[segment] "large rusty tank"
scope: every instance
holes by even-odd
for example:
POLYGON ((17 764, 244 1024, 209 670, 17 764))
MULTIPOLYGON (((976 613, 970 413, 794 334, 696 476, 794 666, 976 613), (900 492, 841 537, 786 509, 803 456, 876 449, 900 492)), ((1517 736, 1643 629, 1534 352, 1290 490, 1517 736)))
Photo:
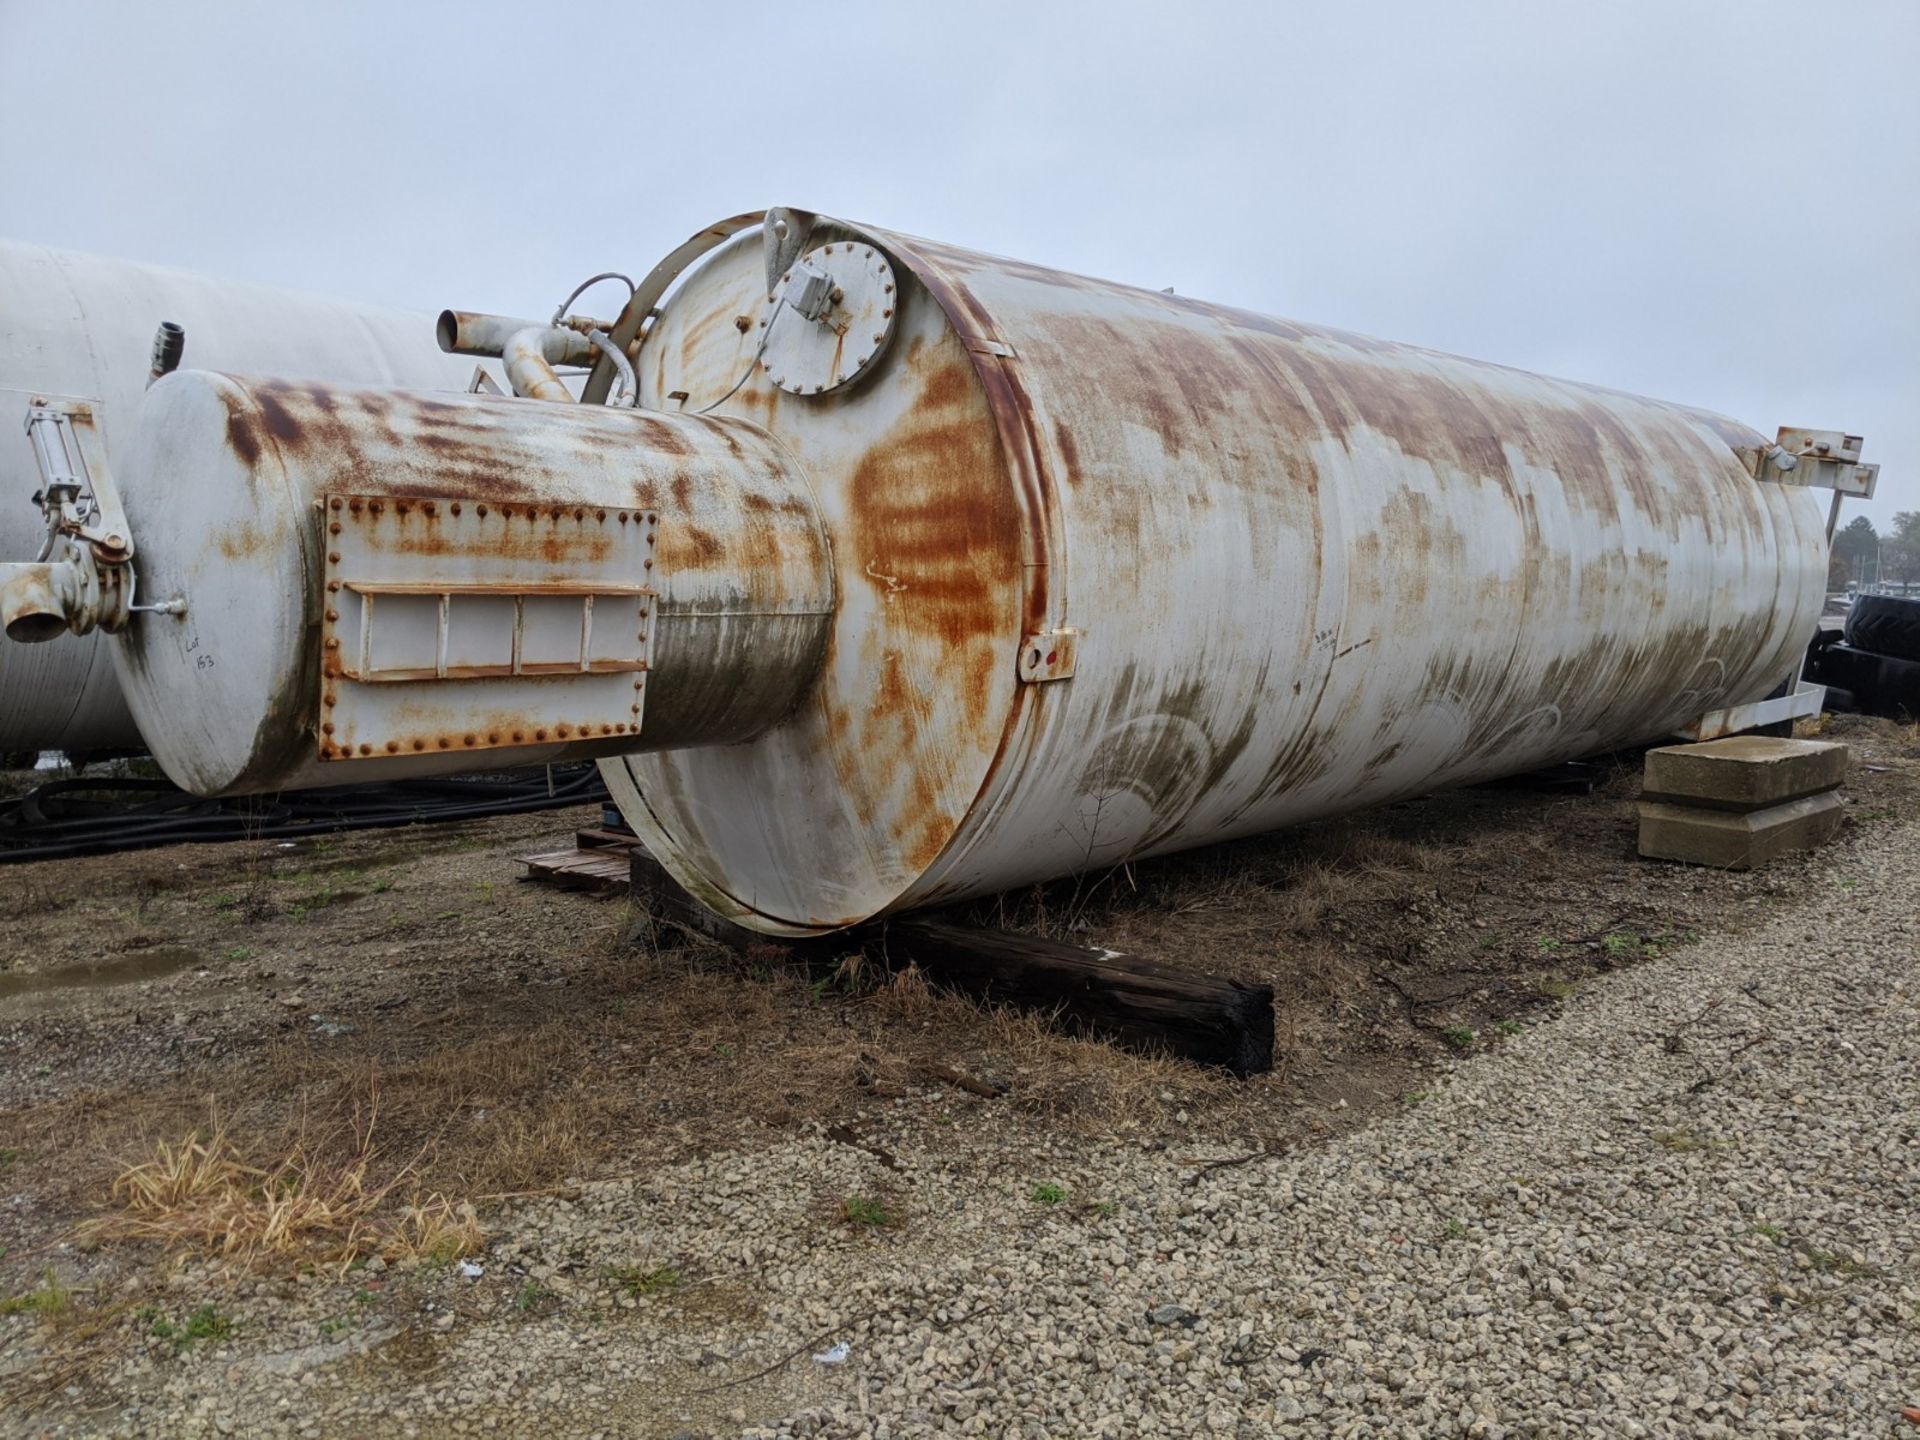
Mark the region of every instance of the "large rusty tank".
POLYGON ((623 811, 668 870, 714 911, 765 933, 798 934, 1504 775, 1672 733, 1709 712, 1766 697, 1792 675, 1821 606, 1828 534, 1808 476, 1858 460, 1858 447, 1796 459, 1747 426, 1688 407, 1028 265, 792 210, 713 225, 645 278, 618 324, 442 316, 448 349, 505 356, 516 397, 431 394, 180 373, 151 389, 118 484, 148 612, 117 617, 116 654, 135 718, 170 775, 207 793, 596 755, 623 811), (595 366, 580 404, 550 384, 566 363, 595 366))
MULTIPOLYGON (((31 397, 54 396, 93 401, 108 455, 116 453, 149 378, 152 342, 163 321, 184 327, 190 362, 258 374, 313 376, 350 384, 459 386, 474 365, 441 354, 421 316, 21 242, 0 240, 0 559, 34 554, 45 526, 29 498, 40 482, 22 420, 31 397)), ((97 633, 37 647, 0 646, 0 755, 51 748, 75 752, 138 748, 143 744, 118 687, 104 639, 97 633)))

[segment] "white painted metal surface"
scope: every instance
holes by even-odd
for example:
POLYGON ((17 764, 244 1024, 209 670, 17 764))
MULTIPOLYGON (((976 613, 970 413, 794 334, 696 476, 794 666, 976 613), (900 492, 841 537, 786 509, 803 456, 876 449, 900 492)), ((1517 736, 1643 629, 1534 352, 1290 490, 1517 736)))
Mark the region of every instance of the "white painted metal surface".
MULTIPOLYGON (((38 472, 21 423, 35 394, 91 401, 111 460, 124 446, 123 428, 146 387, 154 331, 163 319, 185 325, 188 365, 370 384, 460 387, 472 366, 437 352, 432 317, 351 305, 254 284, 214 280, 185 272, 0 240, 0 560, 32 559, 41 520, 29 498, 38 486, 38 472)), ((120 693, 100 635, 69 636, 41 645, 0 645, 0 753, 50 749, 138 748, 142 742, 120 693)))

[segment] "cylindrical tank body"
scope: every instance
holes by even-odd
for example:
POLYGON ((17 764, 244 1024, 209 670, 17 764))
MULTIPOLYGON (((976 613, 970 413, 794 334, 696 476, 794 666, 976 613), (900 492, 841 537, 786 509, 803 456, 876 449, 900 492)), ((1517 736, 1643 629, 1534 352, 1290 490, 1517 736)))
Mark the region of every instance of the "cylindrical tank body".
POLYGON ((705 253, 667 294, 636 352, 641 413, 515 399, 444 401, 176 374, 154 386, 141 413, 127 508, 152 598, 179 599, 184 614, 137 616, 115 643, 162 761, 204 789, 499 763, 496 746, 591 744, 625 813, 673 875, 716 911, 766 933, 803 933, 1480 780, 1664 735, 1714 709, 1763 697, 1792 672, 1820 607, 1826 549, 1821 505, 1809 492, 1760 478, 1758 433, 1689 408, 1070 275, 791 212, 765 234, 726 221, 676 254, 705 253), (621 622, 659 652, 601 654, 581 592, 628 607, 637 581, 651 598, 621 622), (398 505, 512 509, 497 533, 463 512, 452 544, 398 505), (634 505, 658 547, 595 547, 601 517, 634 505), (259 663, 246 683, 214 680, 232 653, 259 663))
MULTIPOLYGON (((110 460, 118 456, 149 377, 155 331, 163 320, 184 325, 187 365, 354 383, 460 388, 474 364, 439 352, 430 316, 357 306, 253 284, 216 280, 175 270, 0 240, 0 558, 31 559, 41 539, 42 521, 29 499, 41 482, 21 424, 32 395, 94 400, 110 460)), ((0 753, 45 749, 77 751, 139 747, 142 742, 115 679, 103 636, 97 633, 34 645, 0 645, 0 753)))
POLYGON ((797 466, 761 428, 737 419, 655 414, 474 395, 352 389, 313 382, 253 381, 188 369, 158 382, 144 400, 124 498, 147 596, 186 598, 185 615, 139 617, 115 651, 124 691, 156 757, 176 782, 199 794, 240 793, 606 756, 632 747, 727 744, 757 735, 790 714, 818 671, 832 621, 834 584, 827 543, 797 466), (204 504, 178 504, 172 482, 191 476, 204 504))
POLYGON ((738 238, 684 278, 641 351, 643 404, 750 416, 771 430, 807 466, 832 537, 842 595, 833 648, 810 707, 755 743, 605 762, 615 795, 671 870, 707 903, 751 928, 803 932, 1477 781, 1663 735, 1715 707, 1763 697, 1792 671, 1820 608, 1826 552, 1820 503, 1806 491, 1756 481, 1735 452, 1766 443, 1747 427, 1690 408, 852 227, 821 225, 807 243, 851 242, 889 256, 900 282, 891 346, 858 382, 819 395, 786 393, 752 360, 768 282, 755 238, 738 238), (1023 679, 1032 636, 1071 678, 1023 679))

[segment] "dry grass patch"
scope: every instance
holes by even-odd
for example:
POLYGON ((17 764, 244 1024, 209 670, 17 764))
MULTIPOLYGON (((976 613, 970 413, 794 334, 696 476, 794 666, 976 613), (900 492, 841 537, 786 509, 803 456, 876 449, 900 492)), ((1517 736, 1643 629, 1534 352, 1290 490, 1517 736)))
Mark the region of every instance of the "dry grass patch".
POLYGON ((416 1183, 483 1203, 737 1142, 742 1130, 848 1117, 873 1100, 900 1097, 944 1067, 1011 1081, 1010 1102, 1099 1130, 1132 1124, 1155 1108, 1154 1093, 1177 1089, 1184 1104, 1197 1085, 1190 1068, 1053 1033, 1044 1017, 998 1014, 937 990, 914 968, 891 974, 872 959, 849 958, 814 970, 725 954, 683 951, 607 964, 618 993, 579 994, 576 1008, 504 1034, 496 1028, 408 1058, 344 1057, 302 1042, 284 1045, 272 1055, 270 1088, 326 1114, 363 1113, 377 1104, 389 1143, 417 1152, 416 1183))
POLYGON ((946 1003, 971 1010, 985 1031, 983 1050, 988 1063, 1006 1068, 1011 1085, 1007 1099, 1020 1109, 1046 1116, 1064 1127, 1082 1133, 1123 1132, 1154 1125, 1177 1106, 1203 1105, 1219 1118, 1247 1103, 1245 1083, 1172 1057, 1123 1052, 1102 1040, 1063 1034, 1046 1015, 1007 1009, 981 1010, 959 997, 944 997, 946 1003))
POLYGON ((224 1128, 155 1144, 148 1158, 126 1166, 111 1184, 112 1210, 83 1223, 78 1233, 85 1241, 155 1241, 169 1250, 195 1250, 246 1266, 287 1260, 345 1264, 363 1257, 451 1259, 478 1250, 484 1236, 473 1205, 437 1194, 404 1191, 410 1168, 403 1166, 379 1180, 372 1178, 377 1162, 370 1120, 357 1152, 345 1160, 329 1159, 322 1148, 298 1145, 271 1166, 249 1164, 224 1128))
POLYGON ((1826 723, 1822 737, 1843 742, 1877 741, 1902 758, 1920 758, 1920 718, 1900 721, 1880 717, 1854 714, 1832 714, 1821 717, 1826 723))

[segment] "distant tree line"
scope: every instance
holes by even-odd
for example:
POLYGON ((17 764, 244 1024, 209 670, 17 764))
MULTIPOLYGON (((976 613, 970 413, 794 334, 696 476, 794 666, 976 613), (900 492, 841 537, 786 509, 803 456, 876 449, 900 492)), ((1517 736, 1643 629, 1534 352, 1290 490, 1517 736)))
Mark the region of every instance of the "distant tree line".
POLYGON ((1834 537, 1829 579, 1834 588, 1887 581, 1906 586, 1920 580, 1920 511, 1903 511, 1894 515, 1889 532, 1881 534, 1867 516, 1859 515, 1838 531, 1834 537))

